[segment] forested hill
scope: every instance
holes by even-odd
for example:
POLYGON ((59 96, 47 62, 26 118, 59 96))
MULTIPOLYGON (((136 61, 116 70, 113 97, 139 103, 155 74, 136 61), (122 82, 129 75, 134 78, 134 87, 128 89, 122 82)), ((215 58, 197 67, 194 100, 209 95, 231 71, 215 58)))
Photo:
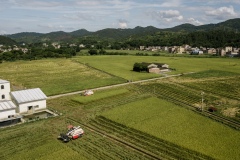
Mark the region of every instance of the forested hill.
POLYGON ((94 32, 90 32, 85 29, 81 29, 76 31, 70 32, 65 32, 61 31, 44 34, 38 33, 29 33, 27 32, 10 35, 7 36, 18 42, 32 43, 41 42, 79 42, 86 38, 90 38, 99 41, 103 40, 114 41, 123 41, 128 40, 134 38, 141 38, 145 39, 149 36, 159 35, 165 35, 160 38, 164 40, 163 41, 174 38, 176 35, 189 34, 196 32, 204 31, 204 34, 208 34, 208 32, 213 32, 213 30, 221 30, 227 32, 233 32, 237 33, 240 32, 240 18, 232 19, 216 24, 210 24, 198 26, 195 26, 191 24, 182 24, 173 28, 161 29, 152 26, 144 27, 139 26, 132 29, 116 29, 110 28, 101 30, 94 32), (175 35, 171 34, 170 33, 174 33, 175 35))
POLYGON ((231 19, 220 23, 214 24, 209 24, 197 26, 195 26, 191 24, 183 24, 172 28, 164 29, 162 30, 167 31, 178 32, 183 31, 187 32, 202 31, 217 30, 234 31, 239 31, 240 33, 240 18, 235 18, 237 19, 231 19))
POLYGON ((44 34, 33 32, 23 32, 14 34, 10 35, 7 35, 7 37, 9 37, 13 39, 19 43, 29 43, 36 42, 40 41, 39 37, 43 35, 44 35, 44 34))
POLYGON ((15 41, 10 38, 4 36, 0 36, 0 45, 12 45, 16 44, 16 41, 15 41))

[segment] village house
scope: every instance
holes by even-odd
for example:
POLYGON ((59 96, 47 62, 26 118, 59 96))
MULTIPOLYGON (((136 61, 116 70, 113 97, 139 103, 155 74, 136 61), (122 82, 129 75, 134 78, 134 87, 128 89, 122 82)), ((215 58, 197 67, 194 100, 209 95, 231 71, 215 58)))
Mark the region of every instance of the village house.
POLYGON ((164 63, 153 63, 148 65, 148 69, 149 73, 156 73, 165 72, 169 71, 169 65, 168 65, 164 63))
POLYGON ((43 43, 43 47, 48 47, 48 44, 47 43, 43 43))
POLYGON ((233 48, 231 46, 227 46, 226 48, 225 46, 225 52, 227 53, 228 52, 232 52, 233 48))
POLYGON ((148 46, 150 47, 140 46, 139 48, 140 50, 153 51, 165 51, 169 53, 176 54, 188 54, 197 55, 206 54, 213 55, 230 56, 232 57, 239 56, 240 52, 240 49, 238 48, 233 48, 232 46, 228 46, 223 48, 207 48, 202 46, 194 48, 186 44, 187 45, 177 46, 166 46, 162 47, 158 46, 148 46))
POLYGON ((56 43, 52 43, 52 46, 56 49, 60 49, 61 48, 61 44, 60 46, 59 44, 55 42, 56 43))
POLYGON ((76 47, 78 45, 74 44, 70 44, 69 46, 72 47, 76 47))
POLYGON ((84 44, 80 44, 79 47, 81 48, 85 48, 85 45, 84 44))
POLYGON ((165 72, 169 71, 169 65, 168 65, 164 63, 150 63, 142 62, 142 66, 143 65, 147 66, 149 74, 150 73, 156 73, 165 72))
POLYGON ((140 50, 144 50, 145 48, 145 46, 140 46, 140 50))
POLYGON ((185 53, 185 47, 184 46, 180 46, 178 49, 178 54, 182 54, 185 53))

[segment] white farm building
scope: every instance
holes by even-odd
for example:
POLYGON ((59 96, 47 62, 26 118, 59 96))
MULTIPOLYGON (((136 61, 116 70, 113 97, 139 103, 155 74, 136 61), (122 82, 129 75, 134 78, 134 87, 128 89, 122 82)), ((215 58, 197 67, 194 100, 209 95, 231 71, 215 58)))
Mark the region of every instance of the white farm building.
POLYGON ((26 114, 33 114, 34 112, 46 109, 46 102, 47 96, 42 92, 40 88, 29 89, 25 90, 15 91, 11 92, 10 86, 10 82, 5 80, 0 79, 0 121, 1 123, 16 121, 20 121, 21 115, 26 114))
POLYGON ((40 88, 34 88, 36 89, 31 89, 18 91, 10 92, 11 98, 12 96, 12 100, 17 106, 17 112, 21 114, 22 113, 34 113, 34 112, 39 110, 46 109, 46 102, 47 96, 42 92, 40 88))
POLYGON ((0 119, 2 120, 6 120, 15 116, 16 114, 16 105, 11 101, 0 101, 0 119))
POLYGON ((9 95, 10 91, 10 82, 5 80, 1 80, 0 78, 0 101, 5 100, 10 100, 10 93, 9 95))

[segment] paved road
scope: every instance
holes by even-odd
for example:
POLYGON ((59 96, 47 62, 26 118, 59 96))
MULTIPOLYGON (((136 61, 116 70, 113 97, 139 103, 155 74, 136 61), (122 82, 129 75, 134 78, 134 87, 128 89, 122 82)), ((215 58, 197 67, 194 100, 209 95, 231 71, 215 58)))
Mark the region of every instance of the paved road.
MULTIPOLYGON (((94 91, 99 90, 106 89, 114 87, 124 86, 126 85, 139 83, 151 81, 161 79, 172 77, 182 76, 181 75, 183 74, 179 74, 175 75, 168 75, 164 77, 152 78, 153 79, 142 80, 138 81, 130 82, 119 84, 108 86, 101 87, 89 89, 94 91)), ((52 99, 66 96, 73 95, 77 94, 84 93, 85 90, 81 90, 83 91, 78 91, 69 93, 61 94, 47 97, 49 98, 47 99, 52 99)), ((190 72, 188 73, 183 73, 186 74, 190 74, 194 72, 190 72)))

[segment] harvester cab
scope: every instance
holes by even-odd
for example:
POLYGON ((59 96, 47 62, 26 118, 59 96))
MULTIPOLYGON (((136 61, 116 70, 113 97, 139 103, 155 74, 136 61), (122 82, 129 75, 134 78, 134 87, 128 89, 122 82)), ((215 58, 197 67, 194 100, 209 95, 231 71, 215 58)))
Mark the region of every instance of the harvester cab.
POLYGON ((74 126, 70 125, 69 127, 68 125, 68 130, 66 134, 62 133, 58 136, 58 139, 62 140, 64 142, 69 142, 71 140, 77 139, 83 135, 84 133, 83 129, 79 126, 74 126))

